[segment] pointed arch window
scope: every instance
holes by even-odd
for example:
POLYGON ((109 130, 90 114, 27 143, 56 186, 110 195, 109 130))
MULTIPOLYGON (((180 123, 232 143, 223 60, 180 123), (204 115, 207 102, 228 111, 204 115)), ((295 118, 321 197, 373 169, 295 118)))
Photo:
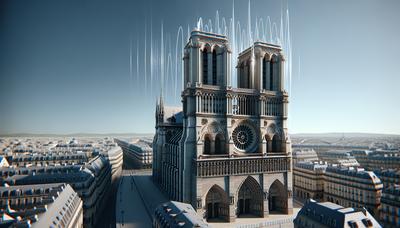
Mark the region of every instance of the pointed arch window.
POLYGON ((217 135, 215 141, 215 150, 217 154, 225 154, 225 141, 224 137, 221 133, 217 135))
POLYGON ((267 89, 267 62, 268 64, 266 57, 264 57, 263 60, 262 76, 263 81, 262 88, 263 89, 267 89))
POLYGON ((217 85, 217 56, 215 48, 212 53, 212 83, 213 85, 217 85))
POLYGON ((211 152, 211 139, 209 135, 206 135, 204 138, 204 149, 203 154, 210 154, 211 152))
POLYGON ((208 55, 207 50, 205 47, 202 52, 202 57, 203 65, 202 63, 203 80, 203 84, 208 84, 208 55))
POLYGON ((272 152, 281 152, 282 146, 282 141, 280 137, 281 136, 279 136, 276 134, 275 134, 272 140, 272 152))
POLYGON ((275 58, 272 58, 270 63, 269 82, 269 90, 273 91, 274 89, 274 67, 276 63, 275 62, 275 58))

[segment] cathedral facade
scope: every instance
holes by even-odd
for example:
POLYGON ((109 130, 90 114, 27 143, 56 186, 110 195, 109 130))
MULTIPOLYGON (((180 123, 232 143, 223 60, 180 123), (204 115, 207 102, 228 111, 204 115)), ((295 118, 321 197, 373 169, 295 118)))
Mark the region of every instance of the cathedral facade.
POLYGON ((209 221, 220 221, 233 222, 237 217, 250 215, 260 217, 266 217, 271 213, 292 214, 292 173, 291 148, 287 126, 287 113, 288 95, 283 88, 284 56, 280 46, 260 42, 256 42, 250 47, 239 54, 237 67, 237 88, 231 87, 231 50, 226 36, 194 30, 184 50, 184 89, 182 93, 183 108, 166 107, 161 97, 157 103, 156 112, 156 132, 153 144, 153 179, 171 199, 192 204, 199 214, 209 221))

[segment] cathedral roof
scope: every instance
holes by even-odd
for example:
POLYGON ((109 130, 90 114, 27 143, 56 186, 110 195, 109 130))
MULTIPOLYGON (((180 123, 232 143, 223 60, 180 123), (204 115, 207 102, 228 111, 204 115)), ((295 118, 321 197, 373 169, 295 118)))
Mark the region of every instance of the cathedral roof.
POLYGON ((168 134, 167 132, 167 141, 168 143, 178 145, 181 139, 183 131, 183 128, 178 128, 174 130, 169 132, 168 134))
POLYGON ((173 123, 181 123, 183 122, 183 118, 182 107, 175 107, 167 106, 165 107, 164 108, 164 122, 173 123))

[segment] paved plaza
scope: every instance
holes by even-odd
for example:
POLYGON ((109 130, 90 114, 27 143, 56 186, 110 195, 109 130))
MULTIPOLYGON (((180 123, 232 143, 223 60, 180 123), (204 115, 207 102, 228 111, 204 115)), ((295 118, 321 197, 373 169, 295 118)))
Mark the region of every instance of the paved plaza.
MULTIPOLYGON (((124 170, 117 193, 116 212, 116 228, 123 228, 152 227, 152 218, 154 210, 158 205, 167 201, 169 201, 154 184, 151 179, 151 170, 124 170)), ((299 203, 294 202, 294 214, 290 216, 278 214, 271 214, 266 218, 248 217, 236 219, 236 222, 232 223, 209 223, 214 227, 261 227, 265 226, 272 227, 293 227, 293 219, 301 207, 299 203)))

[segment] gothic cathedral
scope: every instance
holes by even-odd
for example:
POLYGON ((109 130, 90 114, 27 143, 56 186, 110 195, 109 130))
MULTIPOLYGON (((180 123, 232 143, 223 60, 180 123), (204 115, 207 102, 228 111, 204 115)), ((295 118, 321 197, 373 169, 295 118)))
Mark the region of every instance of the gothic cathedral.
POLYGON ((240 53, 238 57, 237 72, 237 88, 231 87, 231 50, 226 36, 194 30, 184 50, 184 89, 182 93, 183 108, 164 106, 162 98, 157 102, 156 113, 156 133, 153 144, 153 179, 171 199, 192 204, 199 214, 208 220, 232 222, 238 217, 250 215, 258 217, 266 217, 271 213, 292 214, 292 173, 291 148, 287 126, 287 113, 288 95, 283 88, 284 57, 280 46, 259 42, 240 53))

